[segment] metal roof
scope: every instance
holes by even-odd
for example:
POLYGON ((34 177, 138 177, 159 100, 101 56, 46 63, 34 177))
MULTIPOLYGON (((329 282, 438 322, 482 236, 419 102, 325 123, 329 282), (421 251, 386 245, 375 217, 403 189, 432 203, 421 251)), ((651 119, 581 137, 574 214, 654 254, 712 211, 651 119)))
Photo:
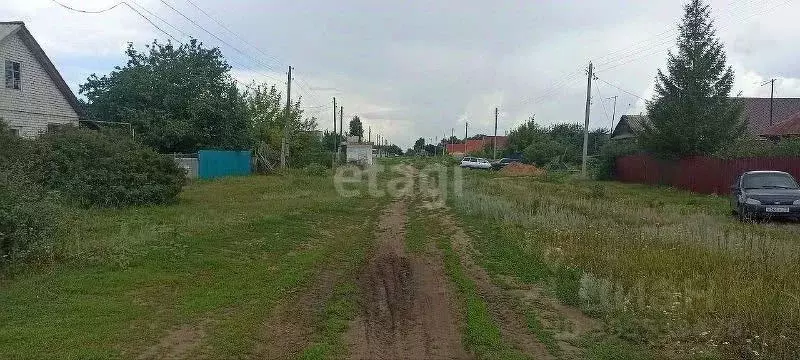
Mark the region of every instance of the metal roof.
POLYGON ((28 30, 24 23, 20 21, 14 21, 10 22, 0 22, 0 43, 8 36, 16 33, 20 38, 50 77, 53 82, 76 113, 80 119, 86 119, 85 111, 78 101, 77 98, 39 44, 28 30))

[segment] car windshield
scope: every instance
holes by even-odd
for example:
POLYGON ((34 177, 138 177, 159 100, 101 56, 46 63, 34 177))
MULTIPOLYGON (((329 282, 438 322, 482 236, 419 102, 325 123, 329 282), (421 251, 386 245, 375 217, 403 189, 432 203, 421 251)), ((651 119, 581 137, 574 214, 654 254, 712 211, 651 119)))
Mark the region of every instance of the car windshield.
POLYGON ((743 177, 742 182, 743 188, 748 189, 769 188, 792 189, 797 189, 798 185, 790 175, 779 173, 756 173, 752 174, 748 174, 743 177))

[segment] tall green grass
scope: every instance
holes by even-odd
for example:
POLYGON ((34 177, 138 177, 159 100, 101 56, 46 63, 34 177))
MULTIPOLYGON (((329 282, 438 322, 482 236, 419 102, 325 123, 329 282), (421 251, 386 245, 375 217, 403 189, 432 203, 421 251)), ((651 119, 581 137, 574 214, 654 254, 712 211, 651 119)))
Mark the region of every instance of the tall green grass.
POLYGON ((560 184, 528 178, 504 179, 487 176, 469 176, 462 196, 452 197, 453 205, 476 230, 476 246, 484 255, 488 267, 502 273, 514 275, 526 282, 546 284, 565 303, 579 306, 587 312, 606 319, 613 330, 628 341, 649 345, 668 354, 685 357, 713 354, 724 357, 800 358, 800 230, 800 226, 788 224, 739 223, 728 215, 727 198, 697 195, 668 189, 611 183, 570 181, 560 184))

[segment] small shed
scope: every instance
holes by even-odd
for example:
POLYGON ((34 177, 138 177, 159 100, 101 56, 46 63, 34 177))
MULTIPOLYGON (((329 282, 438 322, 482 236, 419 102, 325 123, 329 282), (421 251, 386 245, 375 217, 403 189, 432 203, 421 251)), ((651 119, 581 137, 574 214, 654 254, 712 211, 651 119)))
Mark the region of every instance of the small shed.
POLYGON ((373 148, 374 144, 371 142, 362 142, 360 137, 348 137, 346 147, 346 163, 356 163, 363 166, 369 166, 373 165, 373 148))

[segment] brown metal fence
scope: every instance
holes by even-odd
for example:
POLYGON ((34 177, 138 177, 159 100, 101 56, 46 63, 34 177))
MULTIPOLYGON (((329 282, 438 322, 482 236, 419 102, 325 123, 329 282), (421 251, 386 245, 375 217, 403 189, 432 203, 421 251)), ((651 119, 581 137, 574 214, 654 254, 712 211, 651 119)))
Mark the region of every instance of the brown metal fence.
POLYGON ((616 181, 657 185, 666 185, 694 192, 708 194, 726 194, 730 192, 730 188, 737 176, 746 171, 759 170, 769 170, 784 171, 793 175, 796 179, 800 179, 800 157, 747 158, 733 159, 725 159, 703 156, 691 157, 678 160, 661 160, 645 154, 635 154, 616 159, 615 174, 616 181))

